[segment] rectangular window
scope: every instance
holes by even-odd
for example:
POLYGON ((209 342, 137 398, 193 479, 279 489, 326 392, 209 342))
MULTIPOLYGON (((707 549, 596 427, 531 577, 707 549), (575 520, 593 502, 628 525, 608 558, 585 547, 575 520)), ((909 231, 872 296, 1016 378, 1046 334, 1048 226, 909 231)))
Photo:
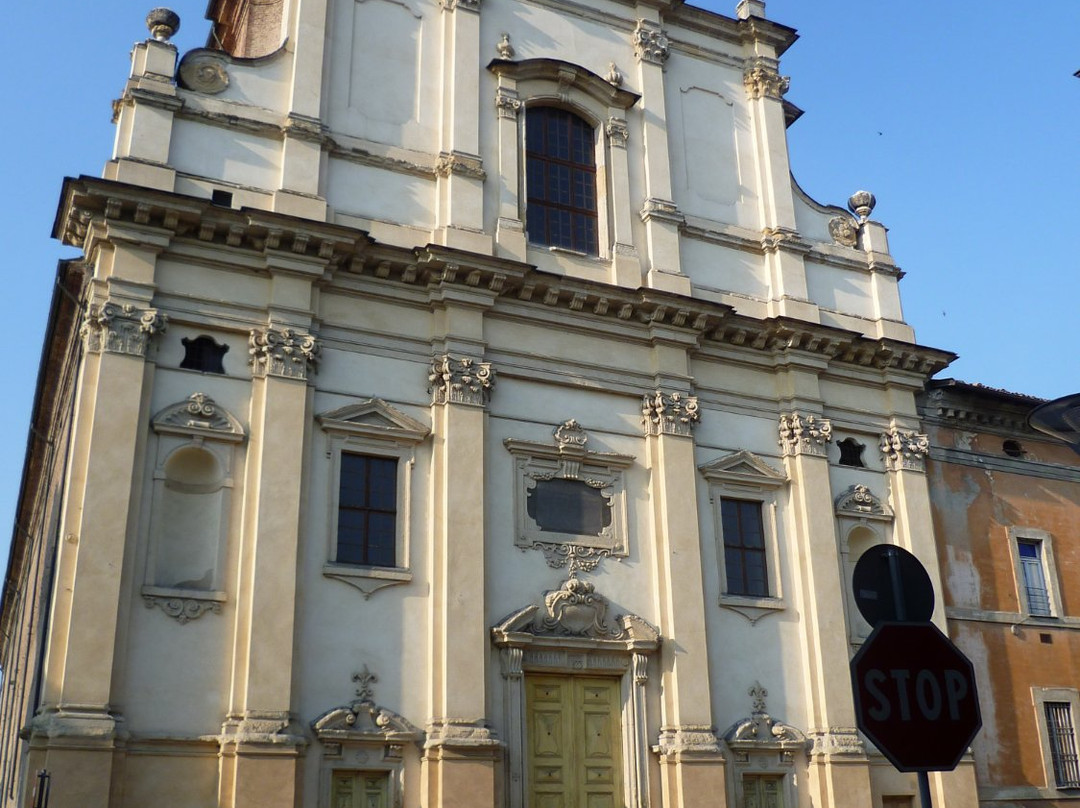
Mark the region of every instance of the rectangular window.
POLYGON ((721 503, 721 516, 727 589, 727 594, 757 597, 769 597, 764 528, 760 502, 722 498, 721 503))
POLYGON ((1077 745, 1072 713, 1072 706, 1071 702, 1044 701, 1047 736, 1055 783, 1058 788, 1080 788, 1080 760, 1078 760, 1077 745))
POLYGON ((1041 616, 1048 616, 1052 614, 1043 563, 1041 542, 1021 538, 1017 541, 1022 587, 1022 596, 1025 600, 1028 612, 1032 615, 1041 616))
POLYGON ((387 567, 396 567, 397 471, 398 459, 342 452, 340 460, 337 549, 336 558, 337 563, 387 567))

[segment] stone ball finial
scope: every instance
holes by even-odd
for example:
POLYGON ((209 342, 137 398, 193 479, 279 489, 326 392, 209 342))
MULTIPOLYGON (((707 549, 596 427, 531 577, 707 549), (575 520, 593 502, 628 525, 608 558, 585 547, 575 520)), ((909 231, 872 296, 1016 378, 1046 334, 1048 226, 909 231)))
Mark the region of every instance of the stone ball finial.
POLYGON ((873 194, 867 191, 860 190, 855 192, 848 200, 848 209, 860 218, 860 222, 866 222, 876 204, 876 199, 873 194))
POLYGON ((150 11, 146 18, 146 25, 155 41, 168 42, 171 37, 177 33, 180 27, 180 17, 171 9, 160 7, 150 11))

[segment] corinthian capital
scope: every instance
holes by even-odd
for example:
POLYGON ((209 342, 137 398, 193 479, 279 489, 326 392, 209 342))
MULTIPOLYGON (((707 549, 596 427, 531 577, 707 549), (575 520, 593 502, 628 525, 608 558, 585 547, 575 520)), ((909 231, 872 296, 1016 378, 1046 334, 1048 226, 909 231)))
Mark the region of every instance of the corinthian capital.
POLYGON ((309 372, 313 373, 318 362, 320 347, 317 339, 313 335, 287 328, 281 329, 268 327, 261 329, 254 329, 250 332, 249 343, 249 361, 256 377, 272 376, 292 379, 307 380, 309 372))
POLYGON ((155 309, 142 309, 130 304, 104 303, 91 308, 81 328, 81 334, 85 342, 87 351, 96 353, 105 352, 145 357, 150 340, 154 335, 165 332, 169 318, 155 309))
POLYGON ((677 393, 668 393, 658 390, 653 393, 644 395, 642 405, 642 417, 645 436, 664 434, 688 436, 692 434, 692 430, 700 421, 700 411, 697 397, 677 393))
POLYGON ((880 437, 880 447, 889 471, 909 470, 924 471, 925 467, 925 459, 929 452, 929 441, 927 435, 909 431, 903 431, 896 427, 891 427, 886 433, 882 433, 880 437))
POLYGON ((779 422, 779 442, 784 456, 803 454, 817 456, 827 456, 826 444, 832 441, 832 428, 830 420, 810 415, 803 415, 797 412, 781 414, 779 422))
POLYGON ((766 97, 780 100, 790 85, 790 79, 779 74, 774 61, 757 58, 744 71, 744 83, 750 98, 755 99, 766 97))
POLYGON ((486 406, 495 382, 495 372, 490 363, 480 362, 468 357, 455 358, 446 353, 433 358, 429 373, 429 390, 432 394, 432 404, 458 403, 479 406, 486 406))
POLYGON ((655 23, 640 18, 633 35, 635 54, 639 61, 643 61, 663 66, 666 62, 670 54, 670 43, 665 31, 655 23))

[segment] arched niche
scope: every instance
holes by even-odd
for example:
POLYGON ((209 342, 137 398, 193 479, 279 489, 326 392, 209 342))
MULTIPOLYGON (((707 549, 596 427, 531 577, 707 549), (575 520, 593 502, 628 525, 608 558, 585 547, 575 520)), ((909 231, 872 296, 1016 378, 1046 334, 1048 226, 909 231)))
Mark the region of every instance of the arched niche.
POLYGON ((244 439, 244 430, 236 419, 204 393, 196 393, 185 400, 169 406, 152 418, 152 429, 156 437, 143 598, 147 608, 157 607, 183 624, 210 611, 218 614, 225 599, 223 567, 231 512, 235 452, 244 439))
POLYGON ((874 545, 893 543, 893 510, 865 485, 856 484, 851 486, 836 498, 835 513, 837 521, 840 553, 843 567, 843 581, 845 589, 845 607, 850 643, 860 645, 869 635, 872 629, 862 616, 855 602, 852 578, 856 563, 865 551, 874 545))

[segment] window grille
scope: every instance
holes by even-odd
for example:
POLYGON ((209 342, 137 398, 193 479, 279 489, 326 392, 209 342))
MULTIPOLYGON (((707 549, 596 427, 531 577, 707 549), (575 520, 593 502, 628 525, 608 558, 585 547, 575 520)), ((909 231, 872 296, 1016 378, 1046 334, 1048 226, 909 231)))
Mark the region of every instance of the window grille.
POLYGON ((1076 737, 1073 724, 1071 703, 1067 702, 1045 702, 1045 710, 1048 736, 1055 781, 1056 786, 1060 788, 1080 788, 1080 759, 1078 759, 1076 737))

